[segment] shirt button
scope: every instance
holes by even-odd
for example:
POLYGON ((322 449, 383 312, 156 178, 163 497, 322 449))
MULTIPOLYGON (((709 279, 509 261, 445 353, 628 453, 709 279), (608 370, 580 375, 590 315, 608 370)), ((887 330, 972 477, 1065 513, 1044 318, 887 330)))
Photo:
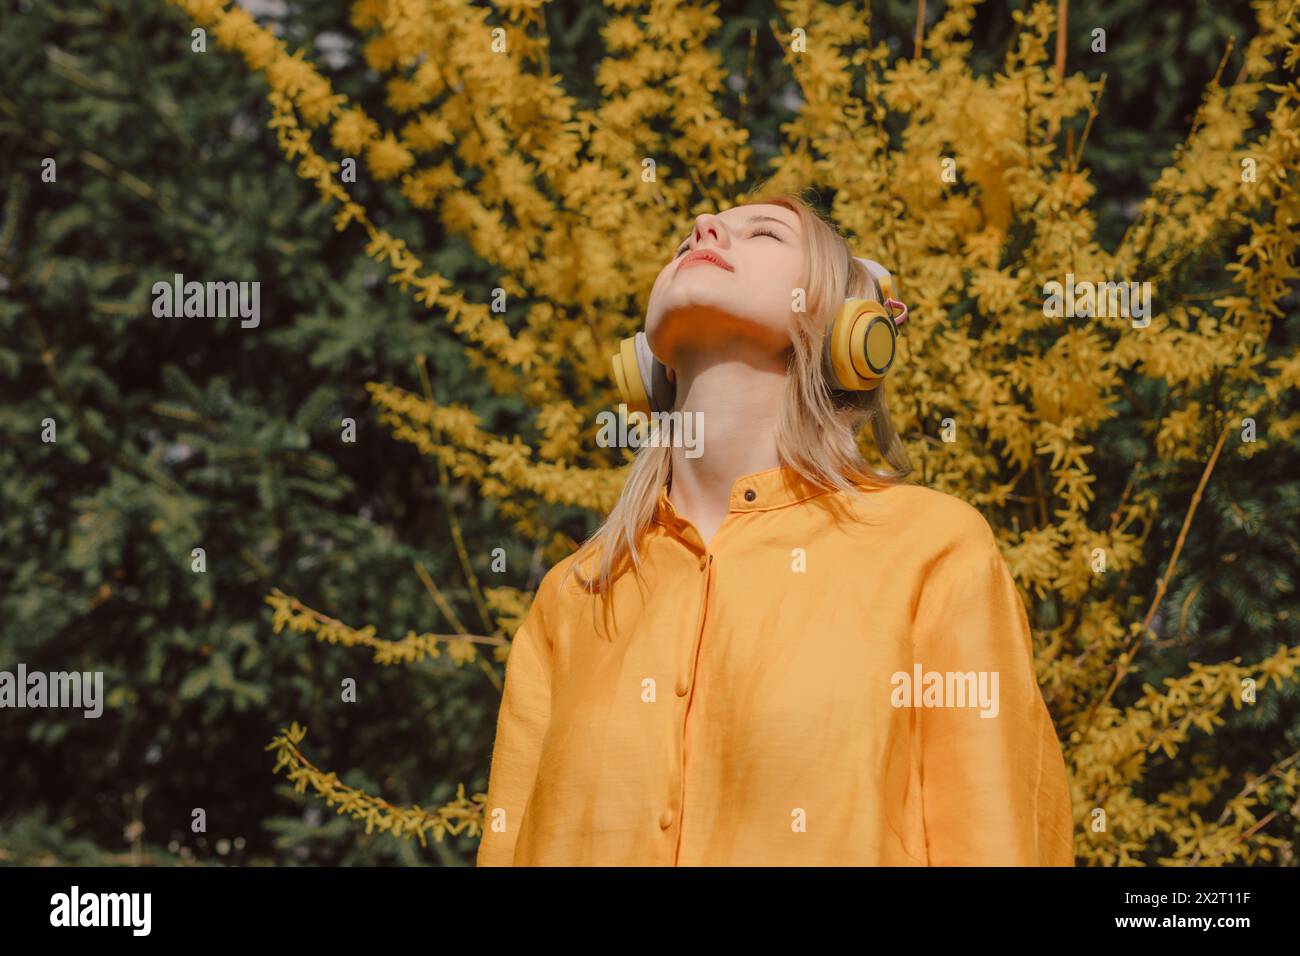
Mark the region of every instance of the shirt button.
POLYGON ((682 697, 686 696, 689 690, 689 684, 685 677, 679 679, 675 688, 677 696, 682 697))
POLYGON ((661 829, 667 829, 672 825, 673 819, 673 813, 670 809, 663 811, 660 817, 659 822, 661 829))
POLYGON ((699 566, 702 571, 707 565, 707 556, 702 555, 699 560, 699 566))
POLYGON ((757 498, 756 492, 752 489, 746 489, 744 496, 746 501, 753 501, 757 498))

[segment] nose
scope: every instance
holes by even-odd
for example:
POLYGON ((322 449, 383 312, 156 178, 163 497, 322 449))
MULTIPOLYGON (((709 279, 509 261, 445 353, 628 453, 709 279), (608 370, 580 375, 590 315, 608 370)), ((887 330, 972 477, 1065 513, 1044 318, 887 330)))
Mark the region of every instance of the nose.
POLYGON ((725 232, 725 228, 718 216, 708 213, 702 213, 696 219, 691 244, 692 248, 698 246, 706 235, 712 236, 713 241, 717 243, 725 232))

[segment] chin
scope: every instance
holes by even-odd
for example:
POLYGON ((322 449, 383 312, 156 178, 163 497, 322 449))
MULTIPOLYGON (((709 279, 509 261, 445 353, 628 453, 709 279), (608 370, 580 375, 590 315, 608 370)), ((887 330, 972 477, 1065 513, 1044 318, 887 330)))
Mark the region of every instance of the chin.
POLYGON ((679 280, 666 296, 661 309, 661 315, 666 316, 678 311, 686 312, 702 309, 715 310, 732 314, 743 305, 736 293, 736 289, 718 284, 715 276, 701 276, 702 281, 695 281, 692 277, 687 276, 688 283, 684 283, 679 280))

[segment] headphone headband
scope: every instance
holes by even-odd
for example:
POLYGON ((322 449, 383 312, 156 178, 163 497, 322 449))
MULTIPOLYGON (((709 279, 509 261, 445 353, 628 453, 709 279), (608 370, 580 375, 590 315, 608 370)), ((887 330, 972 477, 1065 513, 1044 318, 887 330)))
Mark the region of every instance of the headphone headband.
POLYGON ((891 273, 882 265, 875 261, 864 257, 854 256, 853 258, 864 265, 875 280, 881 292, 882 303, 890 312, 896 326, 900 326, 907 319, 908 307, 897 298, 898 292, 896 281, 891 273), (899 310, 899 314, 894 315, 895 310, 899 310))

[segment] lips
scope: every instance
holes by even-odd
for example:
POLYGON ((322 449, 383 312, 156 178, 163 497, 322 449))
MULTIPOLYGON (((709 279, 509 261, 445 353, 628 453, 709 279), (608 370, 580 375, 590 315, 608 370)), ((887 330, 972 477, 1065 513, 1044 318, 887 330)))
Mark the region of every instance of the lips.
POLYGON ((734 271, 734 268, 719 254, 709 249, 697 249, 684 256, 678 267, 678 271, 691 263, 709 263, 728 271, 734 271))

